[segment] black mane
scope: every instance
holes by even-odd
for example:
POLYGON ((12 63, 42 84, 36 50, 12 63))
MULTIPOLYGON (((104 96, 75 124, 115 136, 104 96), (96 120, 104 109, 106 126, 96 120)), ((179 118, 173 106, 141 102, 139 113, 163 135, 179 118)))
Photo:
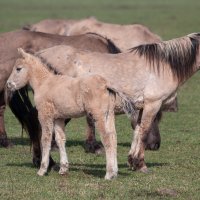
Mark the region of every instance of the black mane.
POLYGON ((160 67, 161 63, 166 63, 170 65, 173 75, 180 81, 184 80, 190 76, 194 69, 196 61, 196 59, 199 49, 200 37, 199 39, 200 33, 195 33, 184 37, 175 39, 168 41, 157 43, 141 45, 130 49, 130 52, 136 52, 140 56, 144 56, 147 61, 148 62, 149 62, 151 66, 156 67, 157 67, 158 72, 160 71, 160 67))
POLYGON ((46 66, 47 66, 48 70, 56 75, 61 75, 60 71, 59 73, 58 71, 55 67, 51 66, 53 65, 51 64, 43 57, 38 54, 35 54, 33 55, 40 59, 41 62, 46 66))
POLYGON ((91 32, 89 32, 85 34, 89 34, 100 37, 105 40, 106 40, 107 44, 107 48, 109 52, 109 53, 114 54, 121 53, 121 50, 116 46, 112 40, 105 37, 99 34, 91 32))

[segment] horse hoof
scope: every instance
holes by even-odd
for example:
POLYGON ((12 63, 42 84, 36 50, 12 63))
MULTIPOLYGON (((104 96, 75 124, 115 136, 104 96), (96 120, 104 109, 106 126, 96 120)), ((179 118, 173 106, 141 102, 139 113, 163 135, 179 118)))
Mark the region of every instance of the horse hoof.
POLYGON ((45 170, 41 169, 37 172, 37 175, 42 176, 44 176, 46 172, 45 170))
POLYGON ((147 174, 147 170, 148 170, 145 163, 144 164, 144 159, 142 159, 136 158, 131 155, 129 155, 128 158, 128 165, 132 170, 136 171, 140 171, 144 173, 146 172, 147 174))
POLYGON ((66 175, 68 172, 68 164, 61 164, 59 172, 60 175, 66 175))
POLYGON ((117 176, 117 172, 113 172, 111 173, 106 173, 105 180, 111 180, 116 178, 117 176))
POLYGON ((140 169, 138 171, 143 173, 148 174, 152 172, 145 166, 140 169))
POLYGON ((159 150, 160 146, 160 145, 159 141, 158 143, 147 144, 146 148, 144 149, 146 150, 150 150, 155 151, 159 150))
POLYGON ((100 144, 96 141, 91 141, 93 142, 86 140, 85 145, 85 151, 88 153, 93 153, 99 155, 104 153, 104 149, 102 145, 103 144, 100 144))
POLYGON ((13 143, 6 137, 2 138, 0 138, 0 146, 7 148, 9 148, 13 147, 13 143))
POLYGON ((68 169, 60 169, 59 172, 60 175, 66 175, 68 173, 68 169))

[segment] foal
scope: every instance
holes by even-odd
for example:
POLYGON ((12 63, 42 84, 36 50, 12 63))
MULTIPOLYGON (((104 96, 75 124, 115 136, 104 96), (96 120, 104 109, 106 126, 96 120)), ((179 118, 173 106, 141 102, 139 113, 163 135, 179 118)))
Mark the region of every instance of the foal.
POLYGON ((65 148, 64 119, 79 117, 85 115, 92 117, 96 123, 98 129, 105 149, 106 157, 106 174, 105 179, 111 179, 117 176, 118 169, 117 162, 117 147, 114 112, 115 100, 115 94, 119 94, 127 108, 130 108, 131 104, 123 94, 110 87, 107 86, 107 82, 99 75, 91 75, 87 74, 79 78, 74 78, 62 75, 55 75, 48 70, 44 63, 42 63, 40 59, 19 49, 18 51, 22 58, 19 58, 16 62, 12 72, 7 82, 7 86, 8 90, 13 91, 17 90, 29 83, 34 91, 34 99, 38 113, 40 123, 42 127, 42 136, 41 140, 42 156, 42 160, 38 175, 43 176, 47 171, 51 146, 52 134, 55 130, 55 138, 59 148, 60 158, 60 174, 65 174, 68 170, 68 160, 65 148))

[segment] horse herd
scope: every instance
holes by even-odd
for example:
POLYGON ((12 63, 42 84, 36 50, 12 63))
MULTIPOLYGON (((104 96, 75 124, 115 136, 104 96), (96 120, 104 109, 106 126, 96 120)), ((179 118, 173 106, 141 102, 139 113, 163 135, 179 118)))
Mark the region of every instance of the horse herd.
POLYGON ((132 144, 128 156, 128 163, 132 169, 144 172, 148 171, 144 158, 145 149, 156 150, 160 148, 160 134, 158 126, 163 111, 177 111, 177 102, 176 93, 178 88, 199 69, 200 65, 199 33, 193 33, 183 37, 162 42, 160 37, 154 34, 147 28, 141 25, 120 25, 104 23, 92 18, 80 20, 45 20, 33 25, 25 26, 23 30, 18 30, 0 35, 0 67, 1 71, 0 80, 0 145, 9 147, 9 141, 5 131, 4 120, 5 100, 11 109, 29 135, 33 148, 33 164, 39 167, 38 175, 42 176, 46 173, 48 168, 55 164, 50 155, 51 143, 54 134, 60 155, 60 174, 65 174, 68 170, 69 165, 65 147, 65 137, 64 128, 71 118, 86 116, 87 125, 86 138, 87 149, 92 152, 98 152, 101 146, 97 144, 95 137, 95 125, 99 131, 106 157, 106 172, 105 179, 111 179, 117 176, 118 171, 117 158, 117 143, 115 125, 115 114, 126 113, 131 120, 131 124, 134 131, 132 144), (34 100, 36 108, 32 105, 27 92, 27 84, 29 84, 34 92, 34 100))

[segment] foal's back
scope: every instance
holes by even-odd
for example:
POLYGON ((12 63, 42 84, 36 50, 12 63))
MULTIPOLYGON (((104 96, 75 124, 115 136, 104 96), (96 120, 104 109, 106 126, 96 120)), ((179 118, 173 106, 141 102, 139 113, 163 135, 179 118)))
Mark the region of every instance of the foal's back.
POLYGON ((100 75, 88 74, 81 77, 75 78, 64 75, 53 75, 49 76, 35 93, 34 99, 38 110, 43 109, 41 110, 48 109, 45 107, 51 108, 51 112, 53 112, 55 118, 73 118, 80 117, 86 114, 87 111, 96 107, 99 103, 98 98, 108 94, 106 82, 100 75))

